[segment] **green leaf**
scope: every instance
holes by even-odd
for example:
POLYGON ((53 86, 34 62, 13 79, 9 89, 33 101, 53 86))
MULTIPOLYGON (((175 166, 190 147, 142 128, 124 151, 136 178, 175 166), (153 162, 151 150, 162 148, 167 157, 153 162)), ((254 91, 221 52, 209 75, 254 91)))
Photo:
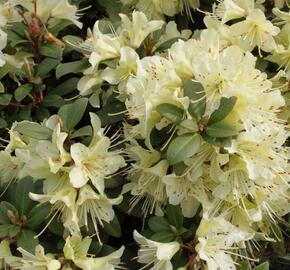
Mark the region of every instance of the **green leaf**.
POLYGON ((87 69, 90 65, 87 59, 83 59, 81 60, 68 63, 62 63, 57 66, 56 71, 56 78, 58 79, 67 74, 74 73, 74 74, 83 72, 86 68, 87 69))
POLYGON ((44 120, 49 118, 50 116, 50 114, 47 108, 41 107, 39 107, 36 112, 35 117, 37 120, 42 122, 44 120))
POLYGON ((38 244, 38 239, 35 239, 36 233, 31 230, 23 229, 25 230, 22 230, 17 241, 17 246, 22 248, 31 253, 34 254, 35 248, 38 244))
POLYGON ((172 165, 180 162, 192 156, 199 150, 201 143, 201 138, 199 134, 195 133, 187 133, 189 134, 184 134, 174 139, 170 144, 167 151, 167 158, 168 162, 172 165))
POLYGON ((62 97, 58 95, 47 95, 43 100, 41 105, 45 107, 53 107, 58 108, 64 105, 65 102, 64 101, 62 97))
POLYGON ((272 242, 271 245, 273 249, 274 253, 280 256, 284 256, 286 255, 286 251, 284 239, 281 229, 278 224, 272 224, 272 228, 274 237, 272 238, 275 238, 275 242, 272 242))
POLYGON ((207 143, 220 147, 229 147, 231 144, 231 138, 229 137, 221 138, 211 137, 206 134, 205 135, 204 133, 203 138, 207 143))
POLYGON ((154 216, 155 217, 151 217, 148 221, 148 224, 150 229, 155 232, 168 231, 170 230, 170 226, 168 222, 164 217, 154 216))
POLYGON ((73 77, 60 84, 56 86, 56 88, 49 92, 49 95, 55 95, 64 96, 71 93, 72 92, 77 88, 77 83, 78 85, 79 78, 73 77))
POLYGON ((186 119, 182 121, 179 126, 184 129, 188 131, 189 132, 196 132, 200 129, 199 128, 196 121, 195 121, 191 119, 186 119))
POLYGON ((10 72, 14 70, 15 68, 11 65, 8 63, 5 64, 5 65, 0 68, 0 79, 1 79, 10 72))
POLYGON ((182 175, 185 171, 188 166, 184 164, 186 163, 182 162, 179 162, 181 163, 174 164, 173 167, 174 173, 177 175, 182 175))
POLYGON ((47 45, 43 45, 40 49, 40 54, 44 56, 52 58, 59 59, 62 57, 62 50, 58 45, 54 44, 45 44, 47 45))
POLYGON ((7 123, 6 120, 0 117, 0 129, 2 129, 7 127, 7 123))
POLYGON ((60 61, 60 59, 58 59, 47 57, 37 66, 36 72, 36 76, 43 77, 46 75, 58 65, 60 61))
POLYGON ((0 223, 3 224, 9 224, 10 222, 10 220, 11 214, 9 214, 9 212, 12 213, 17 221, 18 217, 19 219, 19 214, 17 209, 10 203, 6 201, 2 201, 0 204, 0 223))
POLYGON ((182 38, 178 37, 174 37, 176 38, 172 38, 168 40, 167 40, 159 45, 158 46, 155 50, 155 52, 160 52, 164 51, 168 49, 176 42, 180 39, 182 38))
POLYGON ((116 237, 118 238, 122 236, 121 227, 117 217, 115 215, 114 218, 110 223, 104 222, 103 221, 104 225, 104 230, 110 235, 114 237, 116 237))
POLYGON ((5 94, 0 94, 0 105, 5 106, 9 104, 12 98, 12 94, 8 94, 9 93, 5 94))
POLYGON ((211 125, 218 122, 222 121, 232 110, 236 103, 237 99, 237 98, 233 96, 229 98, 221 98, 220 104, 219 108, 212 113, 208 121, 208 125, 211 125))
POLYGON ((69 35, 67 35, 63 37, 63 39, 67 46, 68 47, 75 51, 82 53, 90 53, 89 50, 86 50, 85 47, 81 46, 81 45, 84 41, 83 39, 77 36, 69 35))
POLYGON ((249 265, 248 261, 243 261, 237 266, 237 270, 248 270, 249 269, 249 265))
POLYGON ((179 124, 182 120, 184 113, 184 111, 176 106, 171 104, 165 103, 157 106, 156 110, 163 116, 167 119, 175 124, 179 124))
POLYGON ((61 221, 56 218, 54 218, 50 224, 49 223, 48 229, 54 234, 62 238, 64 230, 64 228, 61 222, 61 221))
POLYGON ((174 240, 175 236, 173 233, 174 232, 168 231, 163 231, 161 232, 162 231, 155 233, 149 238, 152 240, 158 242, 166 243, 170 242, 174 240))
POLYGON ((265 262, 261 264, 253 269, 254 270, 269 270, 270 269, 269 266, 269 262, 265 262))
POLYGON ((24 84, 20 86, 15 90, 14 95, 15 99, 19 102, 20 102, 29 94, 33 87, 31 84, 24 84))
POLYGON ((27 176, 29 177, 22 178, 18 183, 16 188, 15 197, 16 195, 15 205, 19 212, 20 216, 21 216, 27 213, 28 210, 33 206, 34 202, 28 197, 29 192, 34 192, 35 188, 32 177, 27 176))
POLYGON ((124 105, 124 103, 116 101, 117 102, 113 102, 103 107, 102 108, 98 113, 99 118, 101 119, 102 125, 103 126, 110 124, 113 124, 123 120, 124 116, 124 114, 122 113, 126 108, 124 105))
POLYGON ((1 81, 0 84, 0 93, 5 93, 5 88, 3 84, 2 83, 1 81))
POLYGON ((175 206, 170 204, 168 204, 166 208, 166 214, 168 222, 172 225, 177 229, 179 229, 182 227, 184 219, 181 209, 179 205, 175 206))
POLYGON ((8 224, 3 224, 5 225, 0 225, 0 238, 4 238, 8 236, 9 234, 9 228, 14 225, 8 224))
POLYGON ((238 132, 234 128, 227 124, 226 123, 218 122, 219 123, 215 123, 207 127, 206 132, 207 135, 211 137, 215 137, 220 138, 229 137, 237 135, 238 132))
POLYGON ((33 122, 25 121, 21 121, 23 122, 20 122, 16 125, 15 130, 24 135, 35 139, 44 140, 50 140, 52 136, 53 131, 52 130, 37 123, 33 122))
POLYGON ((92 136, 92 127, 90 126, 85 126, 81 128, 74 132, 71 137, 72 138, 82 137, 87 136, 92 136))
POLYGON ((49 216, 51 207, 50 203, 42 203, 44 204, 39 204, 32 208, 30 212, 28 213, 27 218, 27 227, 30 228, 35 228, 45 221, 45 219, 49 216))
POLYGON ((198 117, 202 116, 205 112, 206 106, 206 101, 204 89, 201 83, 195 82, 190 80, 186 80, 184 84, 184 95, 190 98, 191 102, 189 106, 188 111, 193 117, 198 117))
POLYGON ((73 129, 80 121, 82 118, 85 112, 87 106, 88 100, 87 98, 81 98, 74 102, 75 103, 65 105, 61 107, 58 113, 58 115, 62 118, 63 122, 64 129, 69 130, 73 129))
POLYGON ((21 230, 19 226, 13 225, 9 227, 8 233, 10 238, 15 237, 21 230))

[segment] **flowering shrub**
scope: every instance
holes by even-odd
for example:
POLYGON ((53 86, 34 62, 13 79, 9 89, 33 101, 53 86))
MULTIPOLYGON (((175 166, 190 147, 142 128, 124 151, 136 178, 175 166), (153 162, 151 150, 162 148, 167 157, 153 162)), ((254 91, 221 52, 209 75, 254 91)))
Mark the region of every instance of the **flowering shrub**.
POLYGON ((0 170, 1 199, 0 206, 0 269, 58 270, 96 270, 130 269, 177 270, 246 270, 289 269, 290 262, 289 247, 289 174, 287 139, 289 135, 290 25, 289 1, 247 0, 167 0, 0 0, 0 131, 1 135, 0 170))

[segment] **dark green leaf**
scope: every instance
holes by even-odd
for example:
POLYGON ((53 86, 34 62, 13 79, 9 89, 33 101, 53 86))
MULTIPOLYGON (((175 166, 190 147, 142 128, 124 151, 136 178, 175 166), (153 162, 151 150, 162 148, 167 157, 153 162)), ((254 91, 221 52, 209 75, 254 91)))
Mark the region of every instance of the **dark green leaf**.
POLYGON ((184 111, 176 106, 171 104, 165 103, 157 106, 156 110, 163 116, 175 124, 179 124, 182 120, 184 113, 184 111))
POLYGON ((33 180, 32 178, 28 176, 20 180, 17 185, 15 195, 16 196, 15 205, 19 212, 20 216, 21 216, 27 213, 28 210, 33 206, 34 202, 28 197, 29 192, 34 192, 34 185, 33 180))
POLYGON ((36 76, 43 77, 45 76, 59 64, 60 60, 61 59, 58 59, 47 57, 37 66, 36 72, 36 76))
POLYGON ((170 230, 170 226, 167 220, 163 217, 153 216, 155 217, 151 217, 148 221, 148 224, 150 229, 155 232, 168 231, 170 230))
POLYGON ((42 102, 42 106, 47 107, 54 107, 58 108, 64 105, 65 102, 64 101, 62 97, 58 95, 47 95, 43 100, 42 102))
POLYGON ((174 37, 176 38, 172 38, 168 40, 167 40, 159 45, 155 50, 156 52, 160 52, 164 51, 168 49, 176 42, 181 38, 179 37, 174 37))
POLYGON ((110 223, 104 222, 104 230, 110 235, 116 237, 121 237, 122 233, 121 231, 121 227, 117 217, 115 216, 113 220, 110 223))
POLYGON ((175 236, 173 233, 174 232, 168 231, 159 231, 161 232, 157 232, 153 234, 150 238, 152 240, 158 242, 166 243, 170 242, 174 240, 175 236))
POLYGON ((125 104, 120 102, 115 101, 117 102, 113 102, 103 107, 102 108, 98 113, 98 115, 100 118, 103 126, 110 124, 114 124, 115 123, 123 120, 124 116, 124 114, 122 112, 127 108, 123 105, 125 104))
POLYGON ((90 66, 88 61, 87 59, 83 59, 78 61, 67 63, 62 64, 62 63, 57 66, 56 71, 56 75, 57 79, 58 79, 67 74, 74 73, 80 73, 82 72, 90 66))
POLYGON ((269 270, 270 269, 269 266, 269 262, 265 262, 261 264, 253 269, 254 270, 269 270))
POLYGON ((43 122, 42 121, 49 118, 50 116, 50 114, 47 108, 41 107, 39 107, 36 112, 35 118, 39 121, 43 122))
POLYGON ((27 216, 27 227, 30 228, 35 228, 45 221, 44 220, 48 217, 50 213, 51 206, 49 203, 45 203, 43 204, 37 205, 31 209, 27 216))
POLYGON ((77 88, 77 83, 78 85, 79 78, 73 77, 58 85, 56 88, 49 92, 49 95, 55 95, 64 96, 72 92, 77 88))
POLYGON ((90 126, 87 126, 83 127, 79 129, 72 134, 71 138, 74 138, 86 136, 92 136, 92 127, 90 126))
POLYGON ((237 133, 236 129, 225 123, 219 122, 217 123, 215 123, 207 127, 206 132, 207 135, 211 137, 215 137, 220 138, 229 137, 237 135, 237 133))
POLYGON ((184 218, 180 207, 179 205, 175 206, 170 204, 168 204, 166 208, 166 213, 167 219, 171 225, 173 225, 176 229, 180 229, 182 227, 184 218))
POLYGON ((81 98, 74 102, 75 103, 65 105, 61 107, 58 113, 58 115, 62 118, 63 122, 64 129, 69 130, 73 129, 80 121, 82 118, 85 112, 87 106, 88 100, 87 98, 81 98))
POLYGON ((23 122, 20 122, 16 125, 15 130, 24 135, 35 139, 44 140, 50 140, 52 136, 53 131, 52 130, 37 123, 33 122, 25 121, 21 121, 23 122))
POLYGON ((231 144, 231 138, 229 137, 221 138, 211 137, 206 134, 205 135, 204 133, 203 138, 207 143, 220 147, 229 147, 231 144))
POLYGON ((168 162, 172 165, 180 162, 192 156, 199 150, 201 143, 201 138, 199 134, 195 133, 187 133, 189 134, 184 134, 174 139, 170 144, 167 151, 167 158, 168 162))
POLYGON ((10 238, 14 237, 21 231, 20 227, 15 225, 11 225, 8 231, 9 236, 10 238))
POLYGON ((58 45, 54 44, 46 44, 40 48, 40 54, 44 56, 52 58, 59 59, 62 57, 62 50, 58 45))
POLYGON ((8 236, 9 234, 9 228, 14 225, 8 224, 3 224, 5 225, 0 225, 0 238, 4 238, 8 236))
POLYGON ((19 102, 20 102, 29 94, 32 89, 33 86, 30 84, 24 84, 20 86, 15 90, 14 95, 15 99, 19 102))
POLYGON ((66 45, 73 50, 82 53, 88 53, 90 52, 83 47, 80 45, 84 42, 83 39, 77 36, 69 35, 67 35, 63 37, 63 39, 66 45))
POLYGON ((2 201, 0 204, 0 223, 3 224, 9 224, 11 220, 11 215, 13 215, 15 220, 17 220, 19 218, 19 214, 17 210, 13 205, 6 201, 2 201))
POLYGON ((222 121, 232 110, 236 103, 237 99, 237 98, 233 96, 229 98, 221 98, 220 104, 219 108, 212 113, 208 121, 208 125, 211 125, 218 122, 222 121))
POLYGON ((25 229, 23 230, 22 230, 17 241, 17 246, 22 248, 31 253, 34 254, 35 248, 36 247, 38 243, 38 239, 33 238, 36 236, 35 232, 34 232, 30 230, 25 229))
POLYGON ((12 94, 0 94, 0 105, 5 106, 9 104, 12 98, 12 94))
POLYGON ((237 270, 248 270, 249 269, 249 265, 248 261, 243 261, 237 266, 237 270))
POLYGON ((7 123, 5 119, 4 121, 4 119, 0 117, 0 129, 2 129, 7 127, 7 123))
POLYGON ((204 89, 201 83, 195 82, 190 80, 186 80, 184 84, 184 95, 190 98, 191 102, 189 106, 188 111, 193 117, 198 117, 202 116, 205 112, 206 106, 206 101, 204 89))

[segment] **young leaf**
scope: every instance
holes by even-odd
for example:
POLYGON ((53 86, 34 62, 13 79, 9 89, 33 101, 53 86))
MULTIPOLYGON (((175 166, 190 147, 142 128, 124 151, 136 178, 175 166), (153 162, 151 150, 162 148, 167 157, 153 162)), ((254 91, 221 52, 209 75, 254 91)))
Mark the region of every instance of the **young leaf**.
POLYGON ((196 82, 189 80, 187 80, 184 84, 184 95, 190 98, 191 102, 189 106, 188 111, 193 117, 198 117, 202 116, 205 112, 206 106, 206 101, 204 89, 201 83, 196 82))
POLYGON ((171 225, 173 225, 176 229, 180 229, 182 227, 184 219, 180 206, 176 206, 174 205, 168 204, 166 208, 166 213, 167 219, 171 225))
POLYGON ((20 86, 15 90, 14 95, 15 99, 19 102, 20 102, 29 94, 32 89, 33 86, 30 84, 24 84, 20 86))
POLYGON ((237 98, 233 96, 229 98, 221 98, 220 104, 219 108, 212 113, 208 121, 208 125, 211 125, 218 122, 222 121, 232 110, 236 103, 237 99, 237 98))
POLYGON ((24 135, 35 139, 44 140, 50 140, 52 136, 52 130, 37 123, 33 122, 25 121, 21 121, 23 122, 20 122, 16 125, 15 130, 24 135))
POLYGON ((237 135, 237 131, 234 128, 227 124, 220 122, 216 123, 215 123, 207 127, 206 132, 207 135, 211 137, 215 137, 220 138, 229 137, 237 135))
POLYGON ((195 133, 188 133, 180 136, 179 136, 172 141, 169 146, 167 152, 167 158, 168 162, 172 165, 180 162, 187 158, 188 158, 192 156, 198 151, 201 144, 201 138, 199 134, 195 133))
POLYGON ((179 124, 182 120, 184 113, 184 111, 176 106, 171 104, 165 103, 157 106, 156 110, 167 119, 174 123, 175 124, 179 124))
POLYGON ((65 105, 61 107, 58 113, 58 115, 62 118, 63 122, 64 129, 69 130, 71 130, 79 123, 83 116, 85 112, 87 106, 88 100, 87 98, 81 98, 74 102, 75 103, 65 105))

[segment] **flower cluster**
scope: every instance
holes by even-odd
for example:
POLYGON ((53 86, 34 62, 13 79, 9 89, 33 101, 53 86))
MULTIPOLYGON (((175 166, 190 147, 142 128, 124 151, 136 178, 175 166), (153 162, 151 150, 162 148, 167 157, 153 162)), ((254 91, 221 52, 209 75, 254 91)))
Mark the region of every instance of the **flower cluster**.
MULTIPOLYGON (((120 262, 124 247, 104 257, 95 257, 88 255, 93 236, 97 238, 101 245, 103 240, 99 230, 117 219, 114 207, 118 205, 130 214, 137 210, 144 220, 149 219, 149 227, 156 230, 151 217, 159 219, 157 232, 170 231, 169 237, 153 236, 145 230, 143 236, 134 229, 133 238, 140 246, 136 260, 149 269, 175 270, 172 261, 182 253, 188 256, 179 266, 187 269, 232 270, 245 258, 250 265, 257 261, 255 250, 259 241, 280 242, 277 226, 290 211, 289 198, 289 154, 286 142, 289 135, 289 120, 288 99, 290 72, 290 15, 283 0, 277 1, 269 17, 263 1, 220 0, 208 11, 197 10, 204 15, 205 30, 178 29, 178 25, 168 19, 179 13, 189 13, 200 6, 199 1, 190 0, 176 1, 121 1, 126 8, 137 8, 130 15, 121 12, 116 23, 98 19, 84 40, 72 38, 66 43, 81 54, 84 68, 72 72, 82 72, 82 76, 75 86, 78 90, 77 102, 66 104, 39 124, 33 121, 16 121, 9 130, 10 139, 0 155, 0 182, 6 185, 28 176, 41 184, 42 190, 29 193, 30 199, 42 205, 51 204, 49 223, 57 216, 65 228, 63 235, 65 241, 62 255, 45 254, 44 248, 38 244, 34 255, 20 247, 23 258, 12 256, 5 239, 1 242, 0 255, 5 263, 16 269, 74 269, 72 265, 81 269, 123 269, 120 262), (171 218, 170 210, 172 206, 179 207, 182 217, 192 222, 198 222, 193 235, 185 236, 185 228, 171 218), (122 105, 119 111, 108 113, 108 117, 121 116, 121 121, 112 122, 105 127, 102 108, 110 106, 110 99, 122 105), (90 111, 90 125, 77 127, 87 107, 87 100, 97 114, 90 111), (118 185, 114 194, 107 190, 109 181, 120 175, 126 179, 118 185), (268 72, 264 63, 272 65, 268 72), (120 206, 125 197, 126 202, 120 206)), ((16 12, 20 5, 30 14, 35 13, 44 26, 51 20, 66 20, 81 28, 76 8, 67 1, 40 1, 7 1, 0 8, 0 27, 15 20, 14 13, 25 19, 26 13, 16 12)), ((0 50, 6 46, 7 35, 0 29, 0 50)))

